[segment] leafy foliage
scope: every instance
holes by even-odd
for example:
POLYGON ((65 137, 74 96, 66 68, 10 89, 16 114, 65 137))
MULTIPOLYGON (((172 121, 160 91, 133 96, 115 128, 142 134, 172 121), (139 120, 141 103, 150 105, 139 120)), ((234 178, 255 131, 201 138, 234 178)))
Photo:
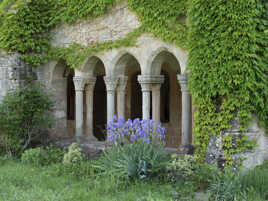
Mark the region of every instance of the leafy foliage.
POLYGON ((114 146, 112 150, 105 151, 103 155, 94 165, 97 170, 101 171, 103 175, 113 176, 117 178, 125 180, 134 179, 146 179, 154 177, 158 174, 164 171, 165 167, 165 163, 166 163, 168 159, 163 146, 161 145, 157 145, 145 142, 139 139, 137 142, 124 145, 123 147, 119 146, 114 146))
POLYGON ((43 148, 37 147, 39 148, 34 148, 26 150, 22 155, 21 158, 22 163, 31 165, 36 166, 46 166, 57 163, 61 162, 63 157, 64 153, 61 149, 54 147, 50 146, 50 147, 43 148))
POLYGON ((50 36, 48 32, 50 30, 57 20, 54 17, 55 11, 54 0, 41 0, 39 1, 29 1, 31 2, 21 4, 14 12, 10 11, 5 14, 3 18, 2 23, 0 27, 0 46, 1 48, 10 52, 18 52, 22 54, 22 58, 26 63, 34 66, 38 66, 43 63, 47 62, 48 58, 48 53, 50 46, 50 36))
POLYGON ((138 14, 142 23, 141 27, 129 34, 124 38, 116 41, 112 41, 86 46, 82 46, 77 44, 73 44, 69 47, 52 47, 50 44, 50 30, 57 24, 63 22, 72 23, 79 19, 88 19, 97 17, 109 11, 119 0, 91 0, 93 1, 81 0, 77 1, 73 0, 49 0, 31 1, 27 3, 13 0, 6 0, 0 4, 1 11, 0 16, 3 22, 0 26, 0 48, 12 52, 16 51, 23 54, 22 58, 28 64, 35 66, 46 63, 49 58, 57 59, 64 58, 71 67, 79 67, 89 53, 96 53, 104 50, 126 46, 134 46, 137 39, 140 34, 146 32, 151 33, 157 37, 161 38, 165 41, 180 45, 186 48, 186 26, 182 16, 186 11, 186 5, 185 1, 179 0, 169 0, 169 2, 158 1, 158 5, 154 0, 147 1, 135 0, 128 0, 129 5, 132 10, 138 14), (11 7, 15 2, 17 6, 16 12, 13 12, 11 7))
MULTIPOLYGON (((158 38, 189 50, 189 64, 188 69, 192 72, 189 84, 197 111, 195 115, 195 142, 198 148, 197 153, 203 158, 211 135, 219 136, 232 127, 231 120, 238 117, 241 124, 241 132, 247 129, 252 113, 256 114, 260 120, 260 124, 268 129, 268 62, 268 36, 267 32, 268 28, 267 2, 263 0, 248 0, 229 1, 217 0, 213 1, 203 0, 190 0, 186 1, 180 0, 127 0, 130 9, 138 15, 142 25, 124 38, 116 41, 109 41, 86 46, 72 44, 68 47, 51 47, 50 42, 50 30, 56 25, 62 22, 73 23, 80 19, 92 19, 109 11, 119 0, 42 0, 34 1, 12 0, 3 0, 0 4, 0 48, 12 52, 19 52, 26 63, 36 67, 50 59, 65 59, 68 65, 78 69, 90 53, 97 53, 105 50, 122 47, 134 46, 137 39, 142 33, 150 33, 158 38), (187 24, 185 19, 187 15, 187 24)), ((251 146, 245 137, 241 137, 242 142, 233 148, 230 143, 236 139, 226 139, 225 159, 228 165, 233 165, 232 155, 242 152, 251 146)))
POLYGON ((68 151, 64 156, 63 161, 64 166, 65 165, 70 166, 81 163, 83 160, 83 156, 84 158, 81 148, 75 143, 73 143, 69 146, 68 151))
POLYGON ((210 200, 223 201, 249 200, 248 201, 254 200, 258 200, 262 201, 268 199, 268 195, 267 190, 268 186, 268 173, 267 169, 257 168, 250 170, 244 174, 235 172, 229 168, 218 174, 214 176, 214 180, 209 189, 210 193, 210 200))
MULTIPOLYGON (((242 132, 248 128, 252 113, 257 114, 262 124, 268 129, 268 87, 267 83, 268 77, 268 35, 264 32, 268 25, 268 17, 265 5, 265 1, 259 0, 254 0, 246 1, 242 0, 234 1, 226 1, 218 0, 214 1, 200 0, 190 0, 188 4, 189 32, 188 36, 189 44, 189 70, 191 70, 189 85, 197 111, 195 114, 195 142, 198 147, 197 153, 203 158, 211 135, 221 136, 226 130, 233 128, 231 121, 235 118, 239 118, 242 132)), ((233 165, 232 159, 232 155, 238 153, 236 149, 243 151, 249 146, 246 139, 243 143, 225 151, 225 157, 228 165, 233 165)), ((227 143, 225 147, 231 148, 227 143)))
POLYGON ((52 114, 48 112, 50 112, 54 104, 49 95, 43 88, 40 84, 36 83, 36 84, 31 83, 23 87, 18 89, 14 91, 8 93, 6 97, 4 97, 3 101, 0 105, 0 134, 1 142, 0 147, 5 150, 5 152, 11 155, 20 155, 30 144, 34 140, 42 135, 44 130, 52 126, 53 122, 52 114))

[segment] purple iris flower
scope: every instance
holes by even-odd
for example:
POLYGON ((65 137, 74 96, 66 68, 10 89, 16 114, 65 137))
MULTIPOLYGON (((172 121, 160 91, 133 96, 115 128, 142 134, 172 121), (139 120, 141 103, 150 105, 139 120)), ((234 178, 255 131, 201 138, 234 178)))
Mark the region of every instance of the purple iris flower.
POLYGON ((130 142, 135 142, 135 141, 140 139, 145 142, 149 143, 153 142, 155 138, 159 138, 161 142, 162 141, 163 141, 165 137, 165 128, 160 125, 160 124, 156 126, 154 121, 149 119, 147 120, 141 120, 138 118, 134 119, 133 121, 129 119, 126 121, 121 117, 117 117, 115 116, 113 120, 108 122, 107 127, 107 129, 108 141, 113 142, 115 142, 123 138, 130 140, 130 142))

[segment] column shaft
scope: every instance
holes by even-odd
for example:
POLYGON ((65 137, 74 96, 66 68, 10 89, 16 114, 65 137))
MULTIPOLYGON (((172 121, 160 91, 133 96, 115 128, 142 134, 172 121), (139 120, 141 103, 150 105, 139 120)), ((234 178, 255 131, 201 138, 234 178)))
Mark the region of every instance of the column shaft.
POLYGON ((125 96, 126 92, 125 92, 127 84, 128 78, 127 76, 124 76, 119 78, 119 81, 117 89, 117 113, 118 117, 123 117, 121 118, 125 119, 125 105, 126 107, 125 102, 126 102, 125 99, 126 97, 125 96))
POLYGON ((186 92, 182 92, 182 145, 187 145, 191 144, 190 139, 190 130, 191 114, 191 110, 190 101, 191 103, 190 93, 186 92))
POLYGON ((107 125, 109 121, 112 121, 115 114, 115 91, 117 86, 118 80, 118 78, 116 77, 104 77, 105 85, 106 83, 107 97, 107 125))
POLYGON ((147 90, 143 90, 142 93, 142 105, 143 119, 150 119, 150 110, 151 106, 150 104, 151 92, 147 90))
POLYGON ((153 115, 152 119, 156 122, 155 123, 159 124, 160 123, 160 119, 161 111, 160 113, 161 103, 160 105, 161 91, 160 93, 161 84, 155 84, 152 88, 152 117, 153 115))
POLYGON ((188 77, 187 74, 181 74, 183 75, 178 75, 178 80, 181 87, 182 97, 182 123, 181 121, 182 129, 181 133, 182 137, 182 141, 181 139, 182 146, 186 146, 191 144, 190 137, 190 133, 191 127, 190 129, 191 121, 191 99, 189 91, 187 88, 187 81, 188 77))
POLYGON ((125 91, 117 91, 117 104, 118 116, 123 118, 124 120, 125 118, 125 91))
POLYGON ((96 80, 96 78, 92 78, 87 82, 86 91, 86 133, 87 137, 93 140, 94 139, 95 139, 93 131, 93 107, 94 101, 93 103, 94 93, 94 88, 96 80))
POLYGON ((83 136, 83 91, 80 91, 76 90, 76 119, 75 117, 76 121, 76 137, 80 137, 83 136))
POLYGON ((113 120, 113 119, 115 112, 114 102, 115 98, 115 91, 107 91, 107 123, 112 120, 113 120))

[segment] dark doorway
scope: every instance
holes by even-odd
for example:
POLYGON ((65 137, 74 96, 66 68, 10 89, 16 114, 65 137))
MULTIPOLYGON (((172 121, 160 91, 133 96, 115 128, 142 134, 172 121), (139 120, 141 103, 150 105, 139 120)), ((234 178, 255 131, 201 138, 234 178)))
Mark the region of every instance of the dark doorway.
POLYGON ((93 110, 93 115, 94 135, 97 139, 101 141, 105 140, 105 128, 107 120, 107 107, 106 88, 105 83, 103 77, 104 76, 97 76, 97 78, 94 91, 93 110))
POLYGON ((67 120, 75 120, 75 87, 73 82, 74 72, 72 69, 68 75, 67 80, 67 120))
POLYGON ((131 119, 140 118, 141 120, 142 116, 142 93, 140 84, 138 82, 138 75, 140 75, 140 72, 136 72, 138 73, 134 73, 131 77, 131 119))
POLYGON ((161 74, 164 75, 164 82, 161 86, 161 111, 160 118, 162 123, 168 123, 170 120, 170 84, 169 73, 165 71, 162 71, 161 74))

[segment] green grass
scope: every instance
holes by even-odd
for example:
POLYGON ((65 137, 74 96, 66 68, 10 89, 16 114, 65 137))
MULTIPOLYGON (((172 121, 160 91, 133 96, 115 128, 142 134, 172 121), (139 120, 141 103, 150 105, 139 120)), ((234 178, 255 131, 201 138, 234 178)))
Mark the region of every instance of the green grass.
POLYGON ((172 191, 174 191, 173 186, 166 184, 161 184, 158 182, 137 182, 130 185, 124 186, 122 184, 118 184, 110 178, 99 178, 77 179, 68 175, 58 176, 54 173, 54 169, 50 167, 42 168, 35 168, 25 165, 24 165, 17 161, 7 160, 6 162, 0 161, 0 200, 3 201, 167 201, 172 200, 172 191))

